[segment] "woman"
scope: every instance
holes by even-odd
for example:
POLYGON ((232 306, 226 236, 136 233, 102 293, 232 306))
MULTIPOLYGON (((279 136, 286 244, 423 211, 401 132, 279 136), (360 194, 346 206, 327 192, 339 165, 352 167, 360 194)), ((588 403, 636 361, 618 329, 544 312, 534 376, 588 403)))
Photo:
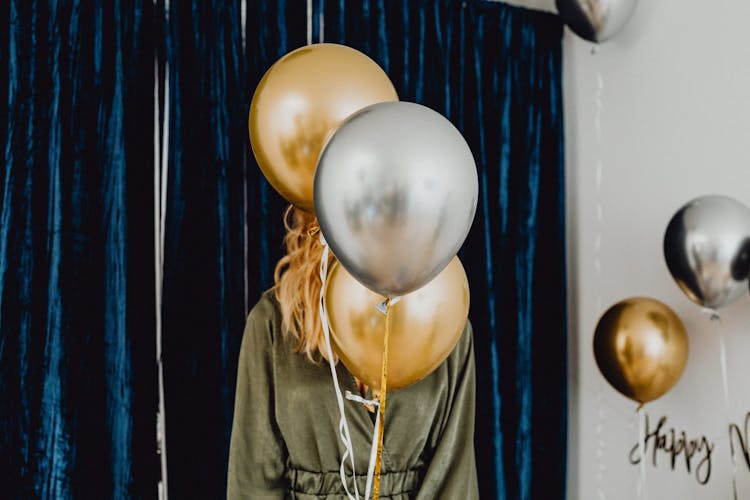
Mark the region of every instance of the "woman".
MULTIPOLYGON (((318 312, 320 286, 319 264, 323 249, 317 237, 311 236, 317 227, 316 217, 290 206, 285 219, 287 230, 285 241, 287 253, 275 267, 275 287, 265 293, 249 315, 240 354, 234 418, 229 458, 228 499, 347 498, 338 472, 343 449, 339 437, 339 411, 336 404, 329 365, 325 364, 326 349, 318 312)), ((474 446, 475 371, 471 328, 468 324, 452 354, 435 371, 420 382, 388 394, 379 497, 394 499, 478 499, 474 446)), ((354 450, 358 490, 364 491, 375 417, 374 411, 359 403, 346 401, 346 412, 354 450)), ((339 362, 336 373, 343 391, 359 392, 369 400, 373 392, 358 382, 339 362)), ((352 470, 347 469, 349 482, 352 470)))

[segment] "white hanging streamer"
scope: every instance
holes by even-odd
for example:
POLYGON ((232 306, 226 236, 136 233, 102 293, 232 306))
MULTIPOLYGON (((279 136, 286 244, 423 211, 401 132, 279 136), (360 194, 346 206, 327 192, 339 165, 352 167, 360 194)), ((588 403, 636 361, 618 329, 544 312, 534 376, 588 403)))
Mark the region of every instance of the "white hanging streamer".
MULTIPOLYGON (((159 95, 158 62, 155 55, 154 60, 154 135, 153 139, 154 167, 154 221, 153 225, 154 231, 154 258, 155 310, 155 327, 156 359, 157 365, 160 370, 160 340, 161 322, 159 305, 161 296, 160 289, 161 274, 160 237, 161 232, 160 223, 160 181, 161 177, 160 160, 159 113, 159 95)), ((161 397, 159 403, 156 414, 156 438, 157 452, 162 458, 164 444, 161 411, 161 397)), ((163 470, 162 475, 157 484, 157 498, 161 500, 165 498, 164 493, 163 470)), ((161 376, 157 373, 157 384, 161 388, 161 376)))
POLYGON ((160 457, 161 476, 157 486, 157 494, 159 499, 168 499, 167 474, 166 426, 165 411, 164 380, 162 357, 162 306, 165 226, 167 187, 169 128, 169 68, 168 63, 165 69, 164 94, 164 113, 163 122, 159 123, 159 110, 160 106, 158 61, 155 55, 154 60, 154 211, 154 244, 155 310, 155 335, 158 388, 158 406, 156 416, 156 431, 157 451, 160 457), (164 136, 161 140, 159 135, 160 125, 164 136))
MULTIPOLYGON (((248 211, 248 204, 247 147, 243 148, 243 159, 242 163, 243 175, 243 277, 244 309, 246 315, 249 310, 249 280, 248 257, 249 244, 248 211)), ((246 46, 247 0, 241 0, 240 10, 241 22, 242 52, 243 60, 246 60, 247 51, 246 46)))
POLYGON ((240 5, 241 27, 241 35, 243 55, 244 55, 246 48, 246 21, 247 9, 246 0, 242 0, 240 5))
POLYGON ((601 383, 596 391, 597 411, 598 420, 596 428, 596 437, 597 449, 596 453, 598 465, 597 466, 596 478, 597 486, 597 498, 600 500, 606 500, 606 496, 601 487, 601 485, 606 467, 602 460, 604 452, 605 444, 603 436, 603 424, 605 416, 603 406, 603 389, 601 383))
POLYGON ((323 43, 324 41, 324 14, 322 11, 319 15, 319 43, 323 43))
POLYGON ((597 277, 598 284, 597 289, 597 310, 601 310, 603 305, 601 292, 602 286, 601 280, 602 274, 602 267, 600 253, 603 237, 603 222, 604 214, 601 191, 603 179, 603 162, 601 156, 601 147, 602 137, 601 118, 603 106, 603 97, 604 81, 601 72, 597 70, 596 80, 597 86, 595 97, 595 107, 594 126, 595 138, 597 145, 597 158, 595 166, 596 218, 597 216, 597 232, 594 243, 594 266, 597 277))
MULTIPOLYGON (((603 306, 602 291, 602 266, 600 254, 603 238, 603 218, 604 214, 601 191, 603 179, 603 162, 601 156, 601 146, 602 138, 601 119, 603 104, 603 96, 604 82, 601 72, 597 70, 596 78, 595 107, 594 121, 593 126, 595 135, 597 159, 595 165, 595 183, 597 230, 593 245, 594 255, 594 267, 597 283, 596 301, 597 311, 601 311, 603 306)), ((596 441, 597 447, 596 453, 597 461, 596 483, 597 485, 596 492, 598 500, 608 500, 602 486, 606 467, 603 462, 603 458, 605 447, 604 433, 605 415, 603 404, 603 383, 600 379, 596 393, 597 411, 596 441)))
MULTIPOLYGON (((163 283, 162 273, 164 262, 165 234, 165 226, 167 203, 168 156, 169 148, 169 125, 170 103, 170 90, 169 83, 170 69, 168 61, 165 67, 164 96, 164 114, 162 128, 162 147, 161 151, 162 155, 161 162, 161 180, 160 184, 161 190, 160 201, 160 238, 159 242, 160 248, 160 289, 163 283)), ((159 300, 161 301, 161 290, 159 300)))
POLYGON ((313 0, 307 0, 306 8, 307 24, 306 26, 307 30, 307 45, 312 45, 312 27, 313 5, 313 0))

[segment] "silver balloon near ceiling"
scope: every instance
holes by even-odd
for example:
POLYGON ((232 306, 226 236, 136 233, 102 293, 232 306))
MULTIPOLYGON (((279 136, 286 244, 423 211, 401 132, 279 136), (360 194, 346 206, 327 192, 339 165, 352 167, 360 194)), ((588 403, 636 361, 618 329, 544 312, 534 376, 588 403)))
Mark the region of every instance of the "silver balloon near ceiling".
POLYGON ((556 0, 557 10, 564 23, 581 38, 597 43, 603 42, 611 38, 621 30, 630 19, 635 9, 636 0, 556 0))

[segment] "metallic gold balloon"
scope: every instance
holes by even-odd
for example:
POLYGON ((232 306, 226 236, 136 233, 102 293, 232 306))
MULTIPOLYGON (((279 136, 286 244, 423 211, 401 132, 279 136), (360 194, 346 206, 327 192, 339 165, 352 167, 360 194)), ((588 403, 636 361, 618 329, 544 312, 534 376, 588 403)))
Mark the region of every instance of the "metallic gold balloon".
POLYGON ((335 44, 316 44, 297 49, 284 56, 270 68, 259 83, 252 100, 249 115, 249 129, 251 145, 258 164, 271 185, 290 202, 307 211, 313 211, 313 180, 318 156, 327 137, 343 120, 356 111, 372 104, 399 100, 395 90, 386 73, 369 57, 349 47, 335 44))
POLYGON ((625 396, 642 404, 658 398, 668 391, 680 377, 686 364, 688 352, 688 338, 683 324, 678 316, 665 304, 651 298, 630 298, 613 305, 600 319, 596 328, 593 345, 596 362, 602 374, 611 385, 625 396))
MULTIPOLYGON (((446 359, 457 343, 466 325, 469 307, 469 289, 466 275, 459 258, 455 257, 440 274, 419 290, 404 296, 392 306, 389 341, 388 376, 388 390, 402 388, 420 380, 432 372, 446 359)), ((379 389, 386 316, 375 307, 384 299, 358 282, 337 262, 329 273, 325 294, 325 301, 331 329, 331 339, 336 352, 348 370, 360 380, 374 389, 379 389)))

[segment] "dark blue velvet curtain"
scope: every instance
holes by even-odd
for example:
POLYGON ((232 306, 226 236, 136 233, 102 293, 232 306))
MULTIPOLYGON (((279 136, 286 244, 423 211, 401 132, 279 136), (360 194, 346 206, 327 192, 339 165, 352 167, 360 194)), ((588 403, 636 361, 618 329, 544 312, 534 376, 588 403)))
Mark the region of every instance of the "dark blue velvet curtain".
MULTIPOLYGON (((466 135, 480 168, 481 199, 477 219, 461 255, 469 273, 473 296, 471 316, 476 332, 478 371, 477 450, 482 498, 563 498, 565 489, 566 401, 566 349, 563 155, 561 84, 561 24, 554 16, 487 1, 424 0, 398 1, 313 0, 313 39, 344 43, 366 52, 386 69, 403 99, 424 103, 448 116, 466 135)), ((171 4, 167 55, 172 93, 170 202, 165 299, 165 331, 171 491, 181 497, 200 491, 200 496, 210 496, 223 487, 236 358, 244 313, 272 283, 273 264, 281 255, 283 201, 267 184, 250 155, 246 137, 246 119, 251 93, 264 72, 283 54, 306 43, 306 1, 247 1, 246 50, 242 50, 241 18, 237 2, 197 2, 171 4), (243 211, 247 222, 247 250, 243 249, 243 211), (193 451, 173 456, 189 441, 193 451), (183 477, 202 477, 201 482, 183 482, 183 477), (243 258, 248 268, 242 284, 243 258)))
MULTIPOLYGON (((154 56, 158 58, 162 117, 166 116, 168 168, 162 315, 170 495, 174 498, 223 498, 237 356, 246 312, 272 282, 273 265, 281 255, 283 201, 265 182, 249 150, 246 119, 252 91, 264 72, 283 54, 306 43, 306 0, 270 1, 248 0, 243 34, 240 0, 203 0, 159 2, 51 2, 43 6, 16 0, 0 8, 0 60, 9 68, 8 79, 0 79, 0 112, 8 126, 0 128, 3 161, 0 177, 0 481, 5 496, 55 498, 155 497, 159 468, 153 445, 156 401, 153 208, 154 56)), ((446 115, 465 135, 478 162, 481 196, 476 220, 461 255, 470 278, 478 371, 477 452, 482 498, 563 498, 565 490, 566 350, 563 157, 561 83, 561 24, 554 16, 483 0, 313 0, 313 39, 345 43, 366 52, 387 70, 403 99, 424 103, 446 115)))
POLYGON ((153 185, 153 5, 151 0, 99 2, 35 2, 11 0, 0 6, 0 117, 0 355, 0 498, 153 498, 159 465, 154 450, 156 387, 154 328, 153 185))

